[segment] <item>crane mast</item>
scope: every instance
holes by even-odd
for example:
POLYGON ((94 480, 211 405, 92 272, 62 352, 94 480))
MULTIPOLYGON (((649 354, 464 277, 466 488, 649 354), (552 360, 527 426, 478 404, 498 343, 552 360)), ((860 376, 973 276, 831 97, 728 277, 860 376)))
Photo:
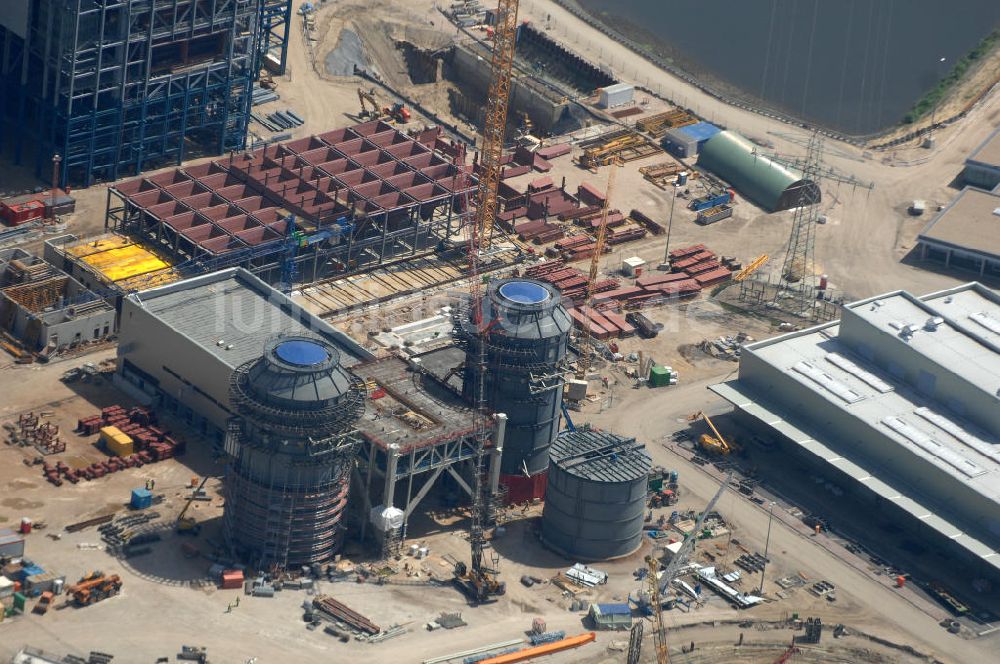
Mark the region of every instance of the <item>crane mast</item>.
POLYGON ((478 206, 477 223, 479 227, 479 241, 481 249, 489 249, 498 206, 498 190, 502 169, 501 160, 507 121, 517 34, 517 14, 520 0, 499 0, 494 31, 490 82, 485 112, 478 187, 478 206))
MULTIPOLYGON (((492 433, 486 393, 487 345, 491 321, 484 320, 482 284, 480 266, 482 252, 489 247, 497 212, 502 153, 508 110, 516 36, 518 0, 499 0, 494 36, 491 83, 489 87, 483 135, 475 219, 465 222, 470 280, 470 333, 478 338, 474 343, 475 385, 473 391, 473 437, 475 445, 473 491, 470 531, 471 560, 468 569, 461 563, 456 564, 455 581, 472 602, 481 603, 505 592, 505 585, 497 579, 499 558, 494 553, 491 566, 486 565, 484 558, 488 547, 486 532, 494 518, 495 498, 487 477, 486 450, 492 433)), ((471 207, 466 195, 463 214, 467 220, 470 215, 471 207)), ((463 154, 457 177, 466 178, 463 154)))
MULTIPOLYGON (((607 235, 607 226, 611 199, 613 194, 618 165, 621 163, 616 157, 609 162, 612 168, 609 175, 601 217, 597 231, 593 255, 591 259, 589 274, 586 291, 585 303, 591 307, 597 279, 600 259, 605 247, 607 235)), ((580 342, 581 356, 578 362, 577 379, 584 380, 590 367, 590 354, 591 330, 589 325, 584 325, 580 342)))
POLYGON ((652 554, 646 559, 649 569, 649 587, 651 598, 652 609, 656 626, 656 657, 657 664, 669 664, 669 658, 667 632, 662 612, 661 598, 677 575, 682 565, 686 563, 693 549, 699 533, 708 515, 713 509, 725 491, 733 476, 732 470, 722 482, 716 493, 699 516, 693 529, 678 552, 674 556, 663 572, 661 579, 657 579, 659 562, 652 554))

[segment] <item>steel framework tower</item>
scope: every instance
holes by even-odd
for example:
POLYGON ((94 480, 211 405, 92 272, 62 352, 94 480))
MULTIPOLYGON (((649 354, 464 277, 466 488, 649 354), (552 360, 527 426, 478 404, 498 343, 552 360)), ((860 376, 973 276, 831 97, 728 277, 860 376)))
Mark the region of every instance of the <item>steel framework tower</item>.
POLYGON ((813 288, 809 280, 815 275, 815 231, 819 215, 818 199, 819 189, 819 173, 822 161, 822 145, 818 133, 814 133, 809 141, 802 169, 802 183, 813 182, 816 187, 803 184, 799 188, 798 203, 795 209, 791 231, 781 272, 781 279, 774 299, 787 299, 794 303, 794 309, 798 312, 804 311, 810 306, 813 299, 813 288))
POLYGON ((260 41, 262 61, 261 65, 279 75, 286 74, 287 57, 292 5, 291 0, 263 0, 262 15, 262 26, 263 36, 260 41))
POLYGON ((815 257, 815 232, 820 220, 819 198, 821 194, 821 181, 830 181, 870 190, 874 188, 873 183, 863 183, 853 176, 846 175, 823 164, 823 140, 818 132, 813 132, 806 145, 806 155, 802 158, 791 158, 776 154, 767 154, 768 158, 775 162, 798 170, 803 174, 798 186, 798 204, 794 211, 793 222, 777 288, 772 302, 777 308, 802 316, 810 314, 814 303, 816 290, 811 280, 816 276, 815 257))
MULTIPOLYGON (((278 0, 8 0, 28 10, 23 36, 11 29, 0 29, 0 139, 13 145, 15 161, 33 163, 38 177, 48 177, 54 153, 62 157, 57 183, 89 186, 98 181, 109 181, 205 154, 220 154, 244 148, 253 83, 258 71, 264 7, 275 5, 278 0)), ((282 0, 288 17, 288 0, 282 0)))

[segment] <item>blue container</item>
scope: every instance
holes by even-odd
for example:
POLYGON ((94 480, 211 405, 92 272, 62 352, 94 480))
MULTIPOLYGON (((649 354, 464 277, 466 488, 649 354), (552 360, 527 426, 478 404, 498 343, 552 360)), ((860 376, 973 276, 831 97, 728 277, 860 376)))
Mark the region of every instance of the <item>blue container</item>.
POLYGON ((24 580, 28 577, 44 573, 44 569, 36 565, 28 565, 19 570, 16 575, 18 581, 24 582, 24 580))
POLYGON ((144 509, 149 508, 152 504, 152 492, 144 488, 137 488, 132 490, 130 504, 133 509, 144 509))

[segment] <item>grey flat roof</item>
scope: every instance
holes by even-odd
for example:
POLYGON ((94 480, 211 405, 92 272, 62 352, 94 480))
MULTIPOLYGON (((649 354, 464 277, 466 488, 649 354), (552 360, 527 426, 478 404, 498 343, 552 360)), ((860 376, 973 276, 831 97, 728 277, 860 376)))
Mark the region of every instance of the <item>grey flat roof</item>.
MULTIPOLYGON (((968 484, 988 499, 1000 503, 1000 439, 943 409, 933 400, 901 385, 881 368, 859 356, 839 339, 840 325, 833 323, 751 344, 745 350, 796 381, 797 385, 822 397, 831 408, 859 421, 879 435, 898 444, 905 452, 922 457, 961 482, 968 484), (913 438, 914 431, 933 440, 929 444, 913 438)), ((982 286, 972 284, 926 296, 926 302, 901 291, 853 303, 848 308, 870 326, 890 334, 898 334, 897 326, 914 323, 920 328, 904 343, 933 362, 953 372, 993 396, 1000 385, 1000 354, 996 345, 971 335, 948 319, 970 306, 1000 324, 1000 303, 982 286), (933 332, 921 329, 926 319, 941 314, 945 319, 933 332)), ((767 414, 753 409, 752 414, 766 422, 767 414)), ((778 415, 772 425, 777 427, 777 420, 788 420, 778 415)))
POLYGON ((882 469, 866 468, 845 458, 785 419, 788 415, 772 404, 763 402, 755 393, 737 380, 710 386, 709 389, 733 404, 738 409, 774 428, 791 441, 829 465, 898 507, 996 569, 1000 571, 1000 553, 949 522, 934 511, 909 497, 912 492, 908 487, 895 484, 882 469))
POLYGON ((340 351, 342 366, 349 367, 374 356, 350 338, 296 304, 281 292, 272 288, 243 268, 232 268, 162 286, 127 296, 131 300, 175 330, 210 352, 232 369, 261 356, 268 340, 279 334, 297 334, 322 337, 340 351))
POLYGON ((971 161, 1000 169, 1000 126, 985 140, 984 140, 968 158, 968 161, 971 161))
POLYGON ((1000 331, 1000 300, 986 296, 989 291, 983 287, 962 299, 968 304, 975 300, 979 302, 976 319, 970 319, 967 313, 963 318, 961 308, 943 304, 950 294, 953 304, 955 297, 972 289, 972 285, 948 291, 946 295, 932 294, 921 299, 905 292, 897 292, 856 302, 847 306, 851 311, 873 327, 898 339, 902 325, 913 324, 918 328, 904 343, 925 357, 992 395, 1000 388, 1000 344, 995 342, 1000 335, 990 330, 991 325, 1000 331), (932 333, 924 329, 925 322, 934 317, 945 319, 932 333), (973 321, 981 320, 982 324, 973 321))
MULTIPOLYGON (((995 211, 1000 210, 1000 193, 995 193, 972 187, 965 187, 949 205, 932 219, 919 235, 917 240, 933 243, 941 243, 971 252, 987 255, 996 260, 1000 260, 1000 215, 995 211)), ((997 140, 997 150, 1000 151, 1000 140, 997 140)))
POLYGON ((644 445, 636 442, 635 438, 628 438, 604 431, 587 431, 579 430, 561 433, 551 447, 550 452, 551 463, 559 467, 566 472, 579 478, 600 482, 622 482, 634 480, 647 475, 651 467, 651 458, 644 445))

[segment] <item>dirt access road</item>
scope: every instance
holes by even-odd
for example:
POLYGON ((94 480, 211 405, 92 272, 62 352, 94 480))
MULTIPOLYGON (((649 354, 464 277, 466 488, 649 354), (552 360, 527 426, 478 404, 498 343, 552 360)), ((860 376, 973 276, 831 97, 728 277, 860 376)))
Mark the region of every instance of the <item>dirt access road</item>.
MULTIPOLYGON (((839 201, 829 209, 830 223, 817 231, 817 266, 820 273, 828 273, 839 288, 859 298, 897 288, 906 288, 917 294, 955 284, 963 279, 922 270, 899 261, 911 250, 917 233, 927 222, 926 218, 907 218, 905 209, 913 199, 926 199, 930 205, 947 203, 957 192, 950 185, 960 173, 965 157, 1000 123, 1000 91, 993 88, 963 121, 937 133, 937 146, 931 151, 913 148, 891 153, 869 153, 832 140, 826 142, 825 164, 876 186, 872 193, 834 185, 824 186, 824 201, 839 201)), ((610 67, 621 80, 646 86, 665 98, 689 107, 708 121, 720 123, 747 136, 773 141, 777 153, 801 156, 804 132, 779 121, 725 104, 655 66, 626 47, 614 41, 549 0, 523 0, 519 16, 543 26, 549 16, 550 36, 588 59, 610 67), (800 136, 789 141, 787 134, 800 136)))

